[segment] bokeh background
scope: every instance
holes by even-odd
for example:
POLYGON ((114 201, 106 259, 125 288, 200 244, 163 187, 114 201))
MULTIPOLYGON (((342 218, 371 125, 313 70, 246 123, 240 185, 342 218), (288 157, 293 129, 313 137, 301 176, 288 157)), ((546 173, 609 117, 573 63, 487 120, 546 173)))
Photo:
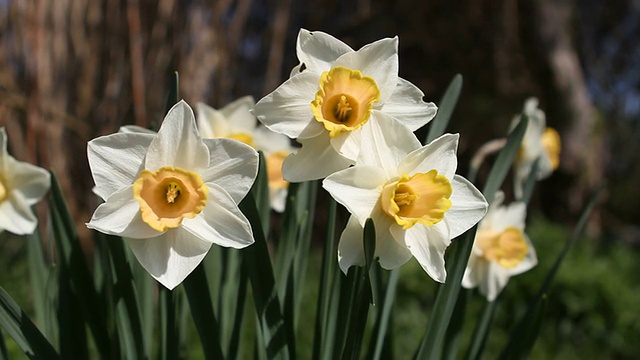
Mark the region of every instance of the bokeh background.
MULTIPOLYGON (((549 317, 533 356, 566 358, 593 357, 594 351, 605 357, 632 358, 640 352, 640 345, 634 340, 640 332, 640 258, 637 251, 640 244, 640 85, 640 1, 556 0, 480 0, 452 1, 366 0, 343 1, 241 0, 55 0, 0 0, 0 126, 7 128, 10 154, 21 160, 36 163, 56 173, 90 253, 90 235, 84 226, 97 204, 85 154, 87 140, 117 131, 121 125, 155 126, 163 117, 168 86, 175 71, 180 75, 180 96, 193 106, 199 100, 217 108, 246 94, 258 99, 276 88, 296 65, 295 42, 299 28, 324 31, 357 48, 383 37, 399 36, 400 75, 424 90, 426 100, 437 102, 456 73, 464 76, 464 87, 448 131, 461 133, 459 173, 465 174, 474 151, 489 140, 505 136, 513 116, 521 111, 525 98, 535 95, 546 113, 548 125, 559 129, 564 143, 560 168, 552 177, 540 183, 532 199, 530 234, 542 250, 549 252, 548 260, 541 258, 540 271, 522 277, 510 291, 513 295, 531 293, 560 247, 594 189, 603 182, 608 185, 588 225, 588 238, 581 242, 564 265, 549 304, 549 317)), ((426 278, 406 276, 402 282, 399 304, 408 310, 395 321, 396 330, 419 338, 422 325, 412 323, 412 311, 429 311, 434 287, 426 278)), ((21 250, 19 240, 1 244, 0 269, 15 271, 21 250)), ((519 309, 507 301, 497 323, 511 323, 508 313, 519 309)), ((490 340, 490 347, 501 342, 499 332, 490 340)), ((38 208, 41 219, 46 219, 46 206, 38 208)))

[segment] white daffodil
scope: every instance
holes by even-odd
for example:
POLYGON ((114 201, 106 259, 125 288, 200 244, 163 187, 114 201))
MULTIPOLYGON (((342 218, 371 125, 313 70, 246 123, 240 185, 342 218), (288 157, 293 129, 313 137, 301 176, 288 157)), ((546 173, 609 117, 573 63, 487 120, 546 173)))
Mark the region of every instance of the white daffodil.
POLYGON ((192 109, 182 100, 169 111, 157 133, 123 132, 97 138, 88 143, 89 163, 96 186, 93 191, 106 201, 97 208, 87 226, 100 232, 124 237, 141 265, 156 279, 166 287, 172 289, 183 281, 203 259, 212 244, 242 249, 254 242, 250 224, 237 205, 251 188, 257 172, 257 153, 250 146, 228 139, 202 139, 197 130, 192 109))
MULTIPOLYGON (((515 161, 515 183, 514 188, 517 198, 521 198, 522 194, 522 187, 528 178, 534 162, 539 158, 537 174, 536 175, 537 180, 543 179, 549 176, 558 167, 560 158, 561 144, 560 136, 556 130, 546 126, 545 113, 538 108, 538 100, 535 98, 528 98, 525 103, 523 112, 529 119, 528 125, 517 157, 515 161)), ((518 114, 512 121, 511 130, 520 122, 520 117, 518 114)))
POLYGON ((256 118, 249 110, 256 104, 251 96, 247 96, 230 103, 221 109, 217 110, 203 103, 197 103, 197 122, 201 135, 206 138, 231 138, 245 143, 264 153, 268 175, 268 185, 270 193, 270 201, 272 209, 278 212, 284 211, 289 182, 284 180, 282 172, 282 165, 285 158, 296 150, 290 143, 290 139, 284 135, 276 133, 259 124, 256 118))
POLYGON ((40 201, 49 189, 50 185, 50 176, 48 171, 28 163, 19 161, 7 153, 7 137, 5 128, 1 126, 0 131, 0 232, 7 231, 19 235, 32 234, 37 226, 37 220, 30 207, 40 201))
POLYGON ((460 235, 479 221, 486 212, 487 204, 482 194, 468 181, 455 173, 457 166, 456 153, 459 135, 445 134, 426 146, 422 146, 410 131, 401 127, 391 129, 379 126, 379 122, 364 130, 373 141, 364 144, 356 165, 328 176, 323 182, 323 186, 336 200, 347 208, 352 215, 340 239, 338 254, 340 268, 346 273, 350 265, 364 265, 364 251, 362 241, 363 227, 367 218, 373 218, 376 232, 376 244, 375 255, 384 269, 391 269, 401 266, 413 256, 434 280, 444 283, 446 276, 444 254, 452 239, 460 235))
POLYGON ((361 142, 369 140, 362 137, 362 130, 371 123, 384 122, 391 123, 387 127, 405 126, 414 131, 435 117, 436 105, 422 101, 423 93, 414 85, 398 76, 398 38, 386 38, 367 45, 356 51, 339 40, 323 32, 312 32, 301 29, 297 41, 297 55, 301 64, 294 68, 291 78, 257 103, 252 111, 263 124, 272 130, 297 140, 303 146, 298 152, 286 158, 283 165, 284 179, 295 182, 319 179, 354 164, 359 154, 361 142))
POLYGON ((522 202, 515 202, 507 206, 503 206, 504 193, 498 192, 486 215, 479 225, 473 247, 463 279, 462 284, 465 288, 474 288, 478 286, 481 293, 490 301, 494 301, 506 285, 510 277, 526 272, 537 264, 537 259, 535 250, 525 232, 526 204, 522 202))

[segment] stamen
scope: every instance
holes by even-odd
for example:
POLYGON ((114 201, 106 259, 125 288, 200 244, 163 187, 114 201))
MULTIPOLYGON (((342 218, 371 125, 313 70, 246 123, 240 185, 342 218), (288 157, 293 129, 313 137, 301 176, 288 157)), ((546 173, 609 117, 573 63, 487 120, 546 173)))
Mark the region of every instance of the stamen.
POLYGON ((168 203, 174 203, 176 199, 180 196, 180 188, 178 184, 174 182, 170 182, 167 186, 166 195, 166 199, 168 203))
POLYGON ((411 194, 407 192, 400 193, 396 192, 394 199, 395 203, 400 207, 404 206, 409 205, 416 199, 419 197, 415 194, 411 194))
POLYGON ((334 115, 337 120, 342 123, 348 122, 351 112, 353 109, 349 104, 347 101, 347 97, 345 95, 341 95, 339 101, 336 105, 334 115))

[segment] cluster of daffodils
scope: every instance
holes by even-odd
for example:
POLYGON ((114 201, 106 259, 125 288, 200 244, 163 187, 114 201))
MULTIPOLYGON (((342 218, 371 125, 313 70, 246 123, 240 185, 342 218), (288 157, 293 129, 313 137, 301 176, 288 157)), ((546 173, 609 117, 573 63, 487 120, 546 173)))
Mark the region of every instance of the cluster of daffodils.
POLYGON ((230 103, 221 109, 217 110, 203 103, 197 103, 197 122, 201 135, 206 138, 228 138, 237 140, 263 152, 265 158, 268 177, 268 186, 270 194, 271 208, 278 212, 284 211, 285 204, 289 182, 283 179, 282 165, 286 157, 296 150, 287 136, 276 133, 263 126, 259 125, 256 118, 250 112, 255 103, 252 97, 247 96, 230 103))
POLYGON ((494 301, 506 285, 510 277, 527 271, 537 264, 536 252, 530 240, 524 232, 526 213, 526 204, 522 202, 515 202, 507 206, 503 205, 504 197, 503 192, 498 192, 486 215, 479 224, 471 255, 461 284, 466 288, 472 288, 479 287, 479 291, 490 301, 494 301))
POLYGON ((28 163, 19 161, 7 153, 7 135, 3 126, 0 130, 0 232, 7 231, 19 235, 24 235, 33 233, 37 225, 37 219, 30 207, 40 201, 50 188, 50 176, 48 171, 28 163))
MULTIPOLYGON (((553 171, 558 168, 560 160, 561 142, 558 132, 554 129, 546 126, 545 113, 538 108, 538 100, 535 98, 530 98, 525 101, 523 112, 529 119, 520 150, 515 162, 514 192, 517 198, 521 198, 524 184, 531 173, 534 162, 539 158, 537 168, 536 179, 541 180, 550 176, 553 171)), ((519 122, 521 117, 517 115, 512 121, 511 129, 515 128, 519 122)))
POLYGON ((445 135, 423 147, 412 132, 431 120, 436 112, 436 105, 422 101, 423 94, 416 86, 398 76, 398 38, 383 39, 367 45, 356 51, 328 34, 302 29, 297 40, 297 53, 300 64, 294 68, 289 79, 257 103, 252 111, 267 128, 295 139, 301 144, 301 149, 286 158, 283 164, 284 179, 295 182, 325 178, 322 185, 335 199, 349 210, 352 215, 340 239, 338 256, 341 269, 346 272, 351 265, 364 265, 363 227, 366 220, 372 217, 376 230, 376 247, 374 255, 385 269, 400 267, 413 256, 434 280, 445 282, 444 252, 451 240, 467 230, 480 220, 486 212, 487 204, 481 193, 470 182, 455 174, 457 163, 456 155, 458 135, 445 135))
POLYGON ((100 232, 124 237, 138 261, 152 276, 166 287, 172 289, 183 281, 202 260, 213 244, 235 248, 244 248, 254 242, 250 224, 237 205, 249 191, 257 175, 258 155, 253 148, 238 141, 227 139, 203 139, 198 132, 193 111, 183 100, 168 112, 158 132, 125 131, 97 138, 88 143, 88 157, 91 170, 96 185, 93 191, 105 201, 96 210, 87 226, 100 232))
MULTIPOLYGON (((430 277, 439 282, 446 281, 444 254, 451 241, 480 221, 487 211, 487 202, 473 184, 456 174, 458 135, 446 134, 423 147, 413 132, 433 119, 437 110, 435 104, 422 101, 423 93, 414 85, 398 76, 398 38, 381 39, 356 51, 328 34, 302 29, 297 38, 297 55, 300 63, 283 84, 255 104, 251 97, 244 97, 218 110, 201 103, 197 104, 197 123, 191 108, 182 101, 169 111, 157 133, 134 127, 124 127, 117 133, 92 140, 88 146, 89 163, 96 185, 93 191, 103 199, 87 227, 125 238, 139 262, 156 279, 170 290, 181 283, 202 260, 212 244, 242 249, 254 242, 249 222, 237 207, 255 181, 259 149, 265 154, 273 210, 283 211, 288 183, 323 179, 323 187, 352 214, 338 244, 339 267, 346 273, 351 266, 364 265, 363 228, 367 219, 372 218, 376 231, 375 256, 383 268, 394 269, 415 258, 430 277), (292 138, 302 146, 297 149, 290 146, 292 138)), ((527 270, 536 264, 535 252, 524 232, 525 205, 519 202, 503 208, 501 196, 490 209, 478 232, 464 281, 466 287, 480 286, 480 291, 493 301, 509 277, 527 270)), ((519 182, 527 176, 535 159, 546 153, 538 170, 541 178, 557 165, 559 149, 557 133, 544 129, 544 116, 531 100, 525 107, 525 113, 532 119, 518 160, 519 182)))

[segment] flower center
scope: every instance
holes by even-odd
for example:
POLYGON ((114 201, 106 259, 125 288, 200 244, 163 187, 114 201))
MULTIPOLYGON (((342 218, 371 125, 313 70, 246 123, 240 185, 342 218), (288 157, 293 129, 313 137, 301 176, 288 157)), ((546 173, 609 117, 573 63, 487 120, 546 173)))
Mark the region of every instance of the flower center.
POLYGON ((1 177, 0 179, 0 202, 4 201, 7 195, 7 192, 5 187, 3 183, 1 177))
POLYGON ((134 198, 139 202, 143 221, 153 228, 159 231, 165 231, 170 228, 175 228, 179 226, 184 218, 193 218, 200 213, 206 204, 208 191, 200 176, 196 173, 173 167, 163 167, 154 172, 143 170, 138 179, 133 183, 134 198))
POLYGON ((547 127, 544 132, 542 136, 542 145, 544 149, 551 161, 552 167, 553 170, 557 169, 559 165, 561 148, 561 140, 559 135, 557 131, 553 128, 547 127))
POLYGON ((324 125, 331 137, 336 137, 343 131, 352 131, 363 125, 368 121, 373 104, 379 101, 380 91, 374 79, 368 76, 363 76, 360 71, 338 66, 327 72, 322 73, 319 84, 320 89, 311 103, 311 108, 316 120, 324 125))
POLYGON ((506 268, 513 268, 523 261, 528 251, 528 247, 522 231, 514 227, 507 227, 504 231, 500 232, 489 230, 483 230, 478 232, 476 243, 483 252, 484 258, 489 261, 493 261, 506 268))
POLYGON ((383 189, 381 196, 381 205, 384 211, 390 216, 394 217, 397 223, 407 229, 418 223, 428 226, 432 226, 442 220, 446 212, 451 206, 451 202, 449 199, 452 193, 452 188, 450 182, 444 175, 438 174, 437 170, 432 170, 426 173, 417 173, 411 177, 405 174, 398 180, 386 184, 383 189))
POLYGON ((270 189, 283 189, 287 187, 289 183, 283 178, 282 167, 285 158, 290 154, 284 151, 278 151, 266 157, 266 163, 268 178, 268 185, 270 189))
POLYGON ((233 139, 241 142, 254 148, 255 148, 252 135, 245 133, 235 133, 227 136, 227 138, 233 139))

